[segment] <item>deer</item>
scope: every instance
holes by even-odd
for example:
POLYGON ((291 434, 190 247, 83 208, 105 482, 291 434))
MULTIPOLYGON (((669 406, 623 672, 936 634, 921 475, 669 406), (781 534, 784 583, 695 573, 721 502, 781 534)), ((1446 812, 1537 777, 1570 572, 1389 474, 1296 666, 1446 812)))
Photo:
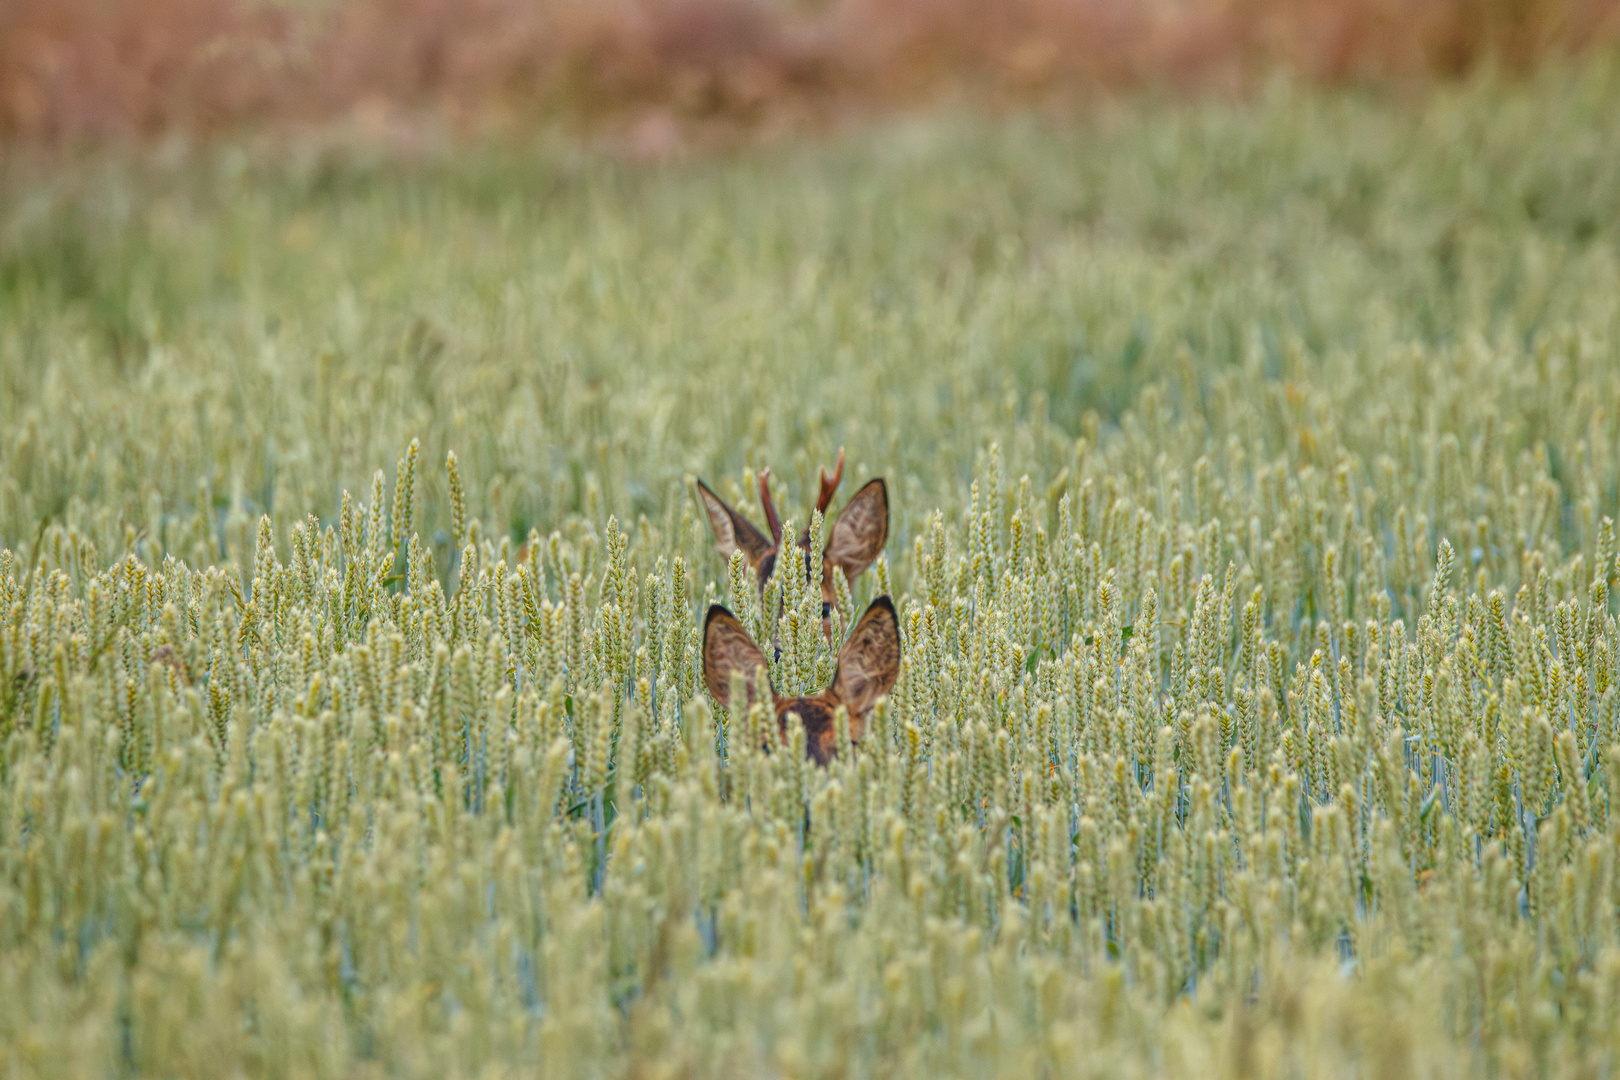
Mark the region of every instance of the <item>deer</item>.
POLYGON ((839 751, 835 711, 841 706, 847 710, 850 742, 859 743, 865 732, 867 719, 876 702, 890 693, 898 677, 900 662, 900 637, 893 603, 886 594, 873 600, 841 645, 831 685, 815 695, 783 697, 772 689, 766 656, 736 617, 721 604, 712 604, 705 616, 702 652, 703 681, 710 695, 729 710, 735 675, 748 696, 741 709, 767 699, 776 716, 779 735, 786 737, 789 714, 798 715, 805 732, 806 756, 824 768, 839 751))
MULTIPOLYGON (((879 557, 887 540, 889 508, 885 481, 879 476, 862 486, 832 521, 821 556, 822 627, 830 642, 832 634, 830 615, 838 600, 834 574, 840 569, 850 583, 879 557)), ((769 535, 722 500, 699 478, 695 483, 722 558, 729 560, 734 552, 741 551, 762 592, 774 571, 783 540, 783 527, 769 489, 769 467, 759 473, 758 486, 769 535)), ((844 449, 840 447, 834 472, 830 478, 824 465, 819 467, 819 492, 815 507, 824 517, 844 473, 844 449)), ((810 549, 810 532, 807 525, 796 543, 805 553, 806 575, 814 573, 810 549)))

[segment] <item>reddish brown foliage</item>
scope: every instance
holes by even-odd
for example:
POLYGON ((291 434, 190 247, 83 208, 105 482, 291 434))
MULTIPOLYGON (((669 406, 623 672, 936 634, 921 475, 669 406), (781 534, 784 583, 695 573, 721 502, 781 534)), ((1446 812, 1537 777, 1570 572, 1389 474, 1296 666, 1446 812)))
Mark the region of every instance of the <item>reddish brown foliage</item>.
POLYGON ((1276 66, 1322 81, 1454 74, 1487 60, 1520 69, 1547 55, 1614 41, 1620 32, 1620 0, 833 0, 337 0, 316 8, 277 6, 265 0, 7 0, 0 4, 0 135, 44 140, 208 130, 257 121, 320 121, 368 110, 432 111, 459 120, 534 113, 591 121, 653 116, 742 122, 920 100, 956 87, 1006 100, 1075 96, 1100 88, 1156 83, 1183 88, 1236 85, 1276 66))

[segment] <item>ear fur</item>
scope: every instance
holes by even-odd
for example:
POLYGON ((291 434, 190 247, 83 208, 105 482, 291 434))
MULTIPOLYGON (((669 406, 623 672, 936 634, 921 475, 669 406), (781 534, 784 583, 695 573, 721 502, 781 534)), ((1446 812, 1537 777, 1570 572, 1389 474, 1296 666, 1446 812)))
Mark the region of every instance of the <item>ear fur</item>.
POLYGON ((886 696, 893 688, 899 674, 900 646, 897 617, 891 599, 885 594, 872 601, 839 651, 837 668, 830 691, 835 699, 846 706, 852 719, 864 718, 878 698, 886 696))
POLYGON ((773 694, 769 681, 767 661, 764 654, 732 613, 720 604, 714 604, 708 610, 704 625, 702 659, 704 681, 711 697, 730 708, 731 680, 733 672, 741 674, 748 687, 749 704, 773 694))
POLYGON ((762 560, 774 550, 775 544, 760 530, 734 509, 722 500, 700 479, 695 483, 722 557, 729 559, 734 551, 741 550, 750 567, 757 571, 762 560))
POLYGON ((885 481, 877 477, 864 485, 843 508, 833 522, 823 554, 823 594, 833 582, 832 573, 834 567, 842 568, 847 578, 852 581, 874 561, 882 551, 886 542, 888 526, 888 503, 885 481))

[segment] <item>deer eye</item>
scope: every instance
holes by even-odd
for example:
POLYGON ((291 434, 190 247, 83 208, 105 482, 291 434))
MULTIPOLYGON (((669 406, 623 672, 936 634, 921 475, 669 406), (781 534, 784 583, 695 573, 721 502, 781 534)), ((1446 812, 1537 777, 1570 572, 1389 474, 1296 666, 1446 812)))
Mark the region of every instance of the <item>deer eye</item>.
POLYGON ((821 615, 824 620, 830 616, 832 605, 828 602, 824 601, 822 605, 821 615))

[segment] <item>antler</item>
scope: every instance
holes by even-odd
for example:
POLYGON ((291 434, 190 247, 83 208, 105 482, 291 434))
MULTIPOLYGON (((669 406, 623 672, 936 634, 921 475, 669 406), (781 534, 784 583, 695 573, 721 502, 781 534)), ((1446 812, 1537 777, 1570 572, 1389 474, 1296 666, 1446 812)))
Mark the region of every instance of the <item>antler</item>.
MULTIPOLYGON (((825 466, 818 466, 820 489, 815 507, 815 511, 824 515, 842 478, 844 466, 844 448, 840 446, 833 476, 829 478, 825 466)), ((800 533, 798 545, 808 553, 810 545, 810 532, 808 524, 800 533)), ((811 568, 807 565, 807 571, 811 568)))
POLYGON ((769 467, 761 469, 758 480, 761 502, 773 540, 776 544, 780 544, 782 536, 782 524, 775 507, 768 485, 769 467))
POLYGON ((829 481, 825 466, 819 467, 820 492, 816 504, 816 510, 824 514, 841 480, 844 467, 844 448, 840 446, 834 473, 829 481))

